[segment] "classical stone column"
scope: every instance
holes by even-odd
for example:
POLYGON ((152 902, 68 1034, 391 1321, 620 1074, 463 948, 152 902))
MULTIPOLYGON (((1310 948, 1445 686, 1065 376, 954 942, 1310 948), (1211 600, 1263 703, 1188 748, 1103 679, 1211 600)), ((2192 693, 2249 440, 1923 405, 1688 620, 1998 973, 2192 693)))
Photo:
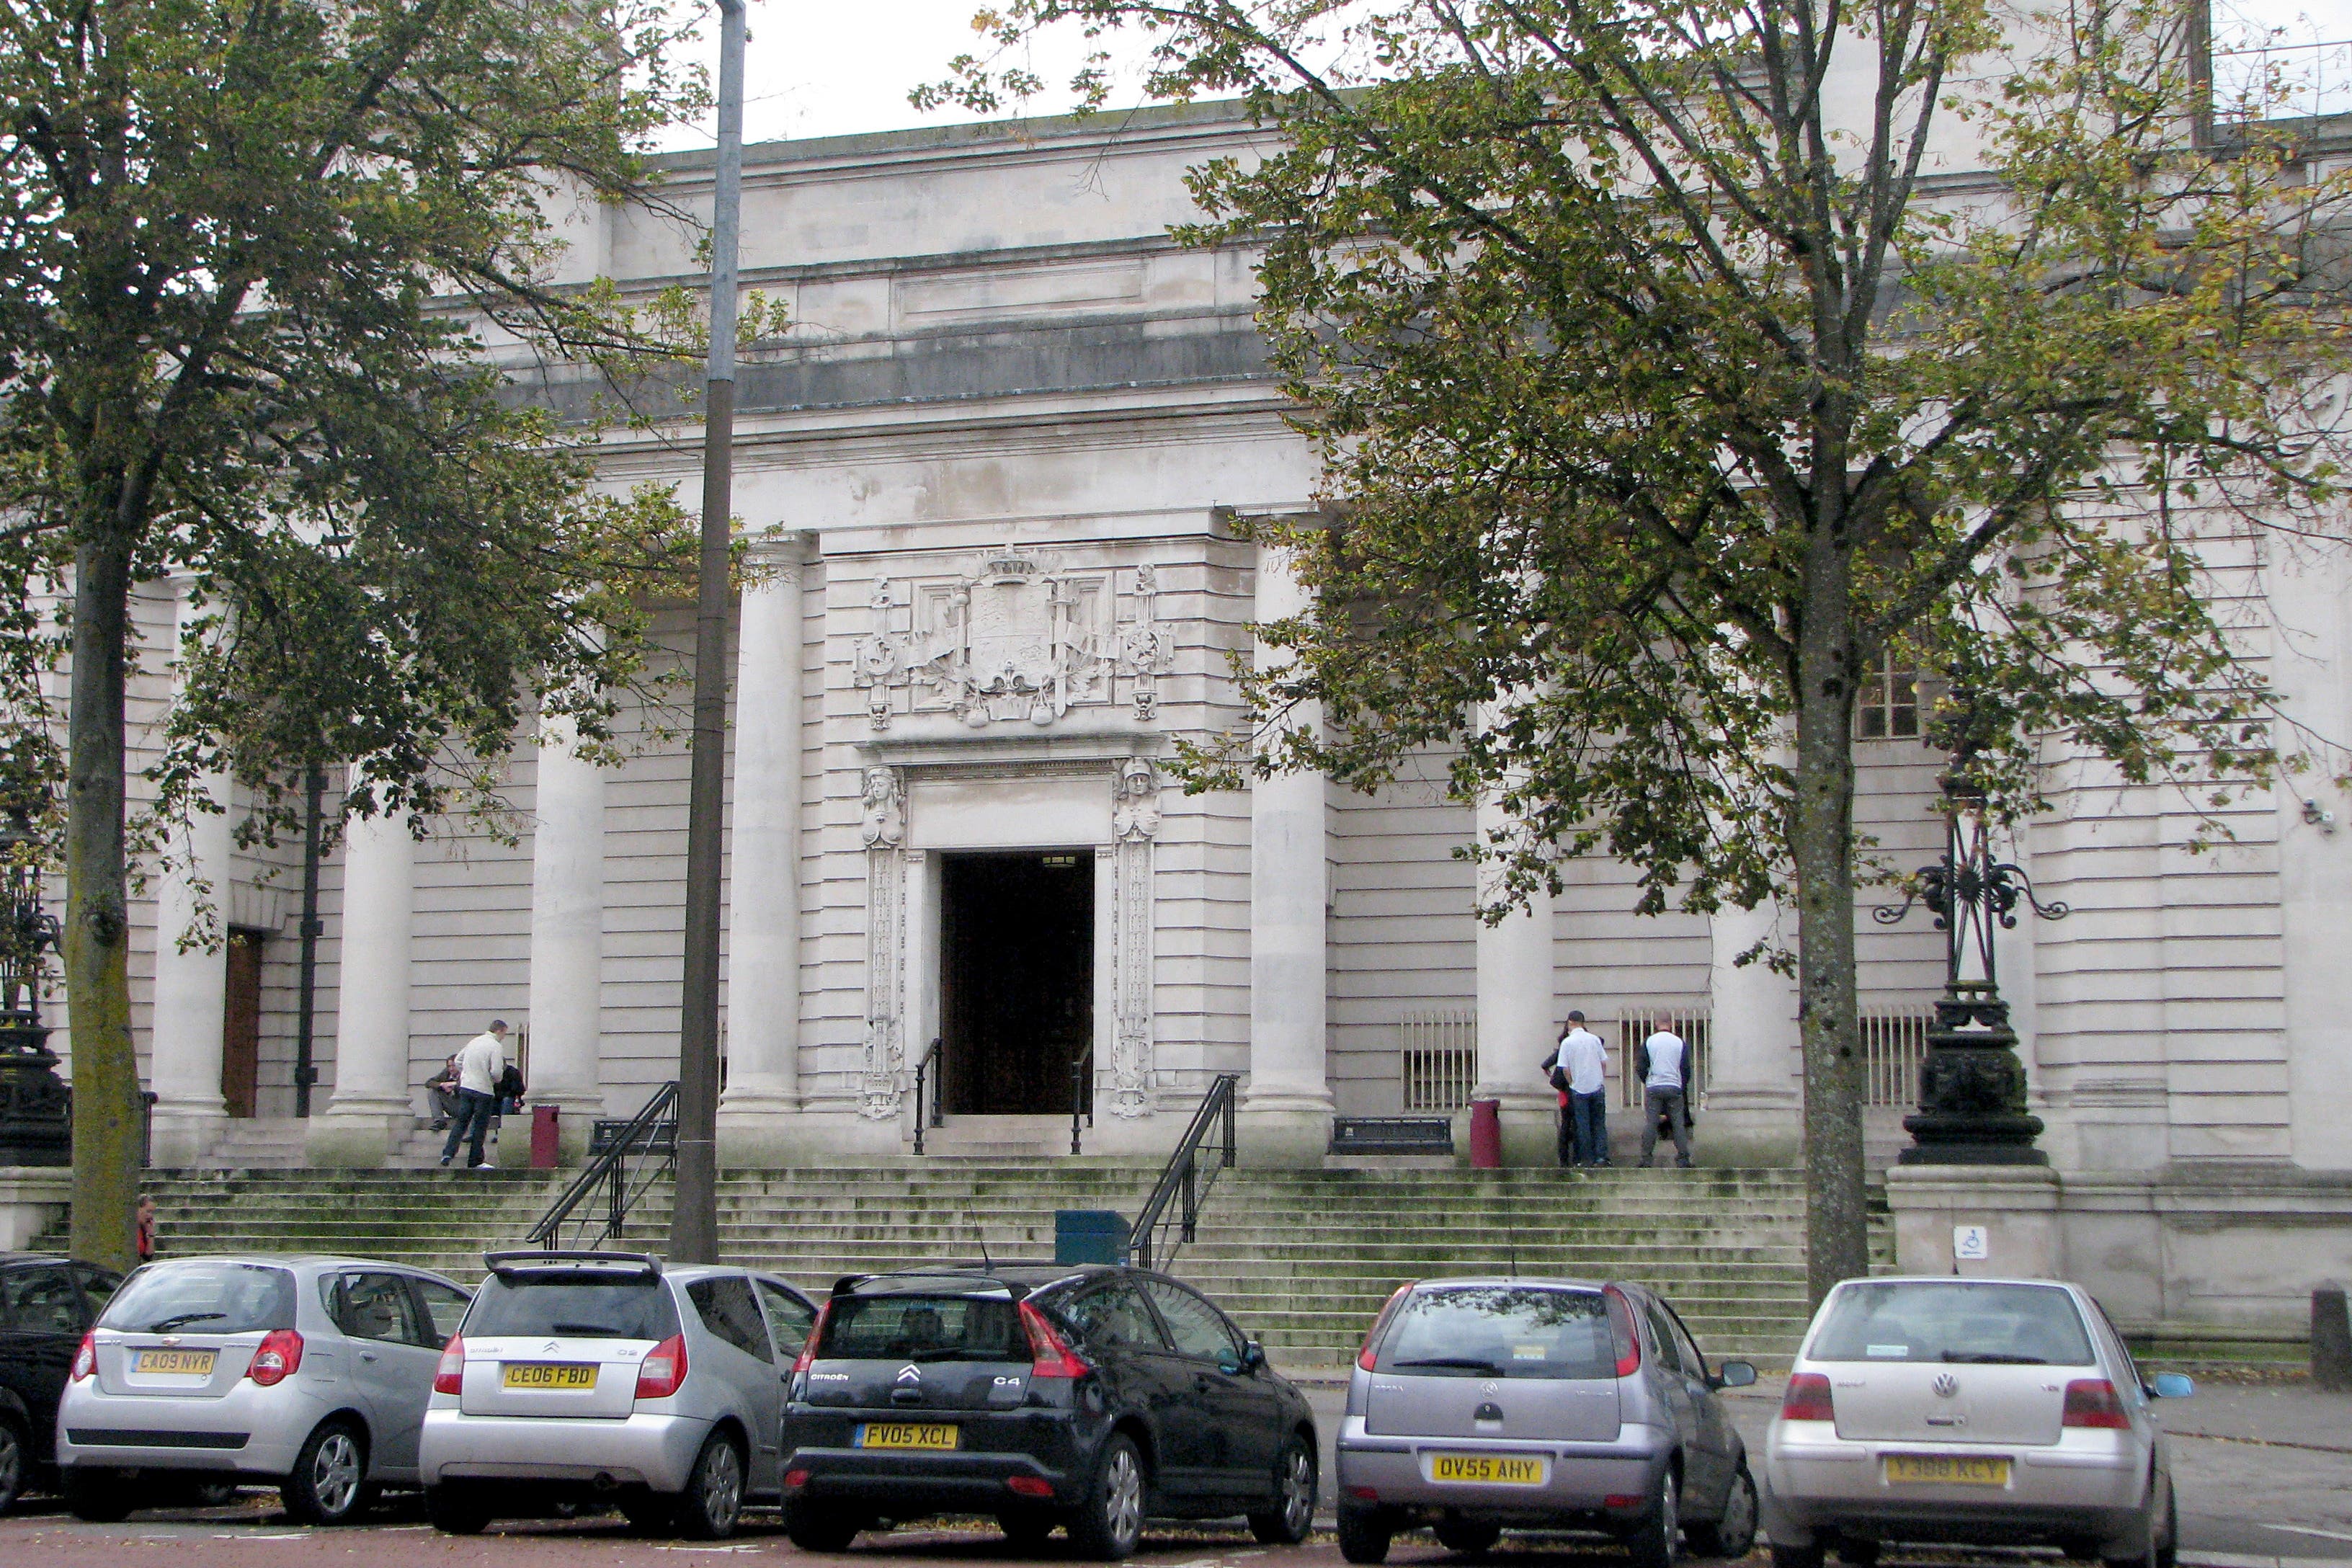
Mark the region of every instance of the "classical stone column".
POLYGON ((344 843, 334 1094, 327 1113, 313 1119, 309 1132, 309 1157, 318 1165, 379 1166, 414 1127, 414 1101, 409 1079, 409 999, 415 846, 404 819, 378 817, 349 822, 344 843))
MULTIPOLYGON (((1504 1163, 1510 1165, 1556 1165, 1558 1100, 1537 1068, 1558 1037, 1552 900, 1539 889, 1526 908, 1516 909, 1493 924, 1480 919, 1475 932, 1476 1079, 1473 1099, 1499 1100, 1504 1163)), ((1495 834, 1508 832, 1509 818, 1498 801, 1482 800, 1474 817, 1480 844, 1492 845, 1495 834)), ((1468 1151, 1467 1111, 1457 1119, 1456 1147, 1468 1151)), ((1482 866, 1482 886, 1499 889, 1499 873, 1482 866)))
MULTIPOLYGON (((155 970, 150 1046, 150 1085, 158 1098, 153 1109, 152 1162, 162 1168, 191 1165, 208 1150, 226 1121, 222 1089, 227 952, 226 924, 232 859, 228 780, 214 772, 198 780, 197 792, 223 810, 213 813, 192 807, 185 829, 173 833, 158 889, 155 970), (200 909, 208 901, 212 911, 208 939, 188 943, 198 931, 200 909)), ((197 614, 186 584, 181 584, 174 641, 185 636, 197 614)))
MULTIPOLYGON (((573 722, 559 716, 542 719, 537 753, 529 970, 530 1093, 532 1103, 558 1108, 562 1155, 568 1163, 584 1154, 594 1120, 604 1113, 601 1075, 601 992, 604 906, 604 770, 579 754, 573 722)), ((508 1163, 529 1153, 529 1139, 501 1138, 501 1155, 508 1163)))
POLYGON ((741 595, 734 733, 734 793, 730 872, 727 1087, 720 1100, 718 1134, 722 1163, 730 1166, 792 1163, 802 1142, 792 1136, 801 1102, 799 1073, 801 990, 801 832, 803 779, 803 592, 797 541, 759 561, 767 574, 741 595))
MULTIPOLYGON (((1333 1106, 1326 1068, 1326 947, 1327 863, 1325 779, 1318 773, 1287 773, 1255 782, 1252 792, 1250 1078, 1239 1109, 1240 1159, 1254 1167, 1318 1165, 1328 1151, 1333 1106)), ((1307 595, 1284 552, 1263 544, 1257 552, 1255 619, 1265 623, 1295 615, 1307 607, 1307 595)), ((1260 669, 1289 656, 1261 642, 1256 651, 1260 669)), ((1303 709, 1293 713, 1289 722, 1306 727, 1319 724, 1319 710, 1303 709)))
POLYGON ((1710 916, 1710 1012, 1703 1081, 1705 1113, 1697 1121, 1693 1157, 1701 1164, 1740 1166, 1788 1165, 1799 1162, 1801 1146, 1801 1059, 1795 980, 1773 971, 1762 958, 1742 966, 1737 960, 1767 939, 1793 942, 1794 912, 1768 901, 1750 910, 1725 907, 1710 916))

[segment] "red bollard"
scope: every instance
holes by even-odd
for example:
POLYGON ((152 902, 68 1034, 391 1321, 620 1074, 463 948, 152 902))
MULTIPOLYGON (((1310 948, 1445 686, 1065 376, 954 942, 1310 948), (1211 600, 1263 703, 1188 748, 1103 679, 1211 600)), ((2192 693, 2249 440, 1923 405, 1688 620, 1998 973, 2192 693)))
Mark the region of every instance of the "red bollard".
POLYGON ((560 1161, 559 1107, 541 1104, 533 1107, 530 1137, 530 1168, 540 1170, 557 1168, 560 1161))
POLYGON ((1470 1102, 1470 1152, 1472 1167, 1479 1169, 1498 1169, 1503 1165, 1499 1121, 1499 1100, 1475 1100, 1470 1102))

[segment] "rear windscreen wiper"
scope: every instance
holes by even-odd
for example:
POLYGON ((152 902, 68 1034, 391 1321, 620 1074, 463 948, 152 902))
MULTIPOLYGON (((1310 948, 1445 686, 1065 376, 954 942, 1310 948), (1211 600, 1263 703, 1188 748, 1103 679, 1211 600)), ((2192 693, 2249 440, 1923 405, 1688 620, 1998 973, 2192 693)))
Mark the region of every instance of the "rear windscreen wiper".
POLYGON ((1942 1352, 1942 1360, 1948 1363, 1969 1364, 1993 1364, 2043 1365, 2050 1364, 2045 1358, 2031 1355, 1999 1352, 1958 1352, 1947 1350, 1942 1352))
POLYGON ((906 1353, 908 1361, 923 1362, 966 1359, 1008 1362, 1015 1359, 1008 1355, 985 1356, 959 1346, 935 1346, 911 1350, 906 1353))
POLYGON ((181 1313, 168 1317, 149 1326, 145 1331, 160 1333, 194 1322, 225 1319, 228 1314, 215 1311, 181 1313))
POLYGON ((641 1337, 607 1325, 563 1321, 557 1321, 551 1325, 551 1331, 556 1334, 615 1339, 630 1339, 641 1337))
POLYGON ((1392 1368, 1449 1368, 1501 1373, 1504 1368, 1488 1359, 1448 1356, 1392 1361, 1388 1364, 1392 1368))

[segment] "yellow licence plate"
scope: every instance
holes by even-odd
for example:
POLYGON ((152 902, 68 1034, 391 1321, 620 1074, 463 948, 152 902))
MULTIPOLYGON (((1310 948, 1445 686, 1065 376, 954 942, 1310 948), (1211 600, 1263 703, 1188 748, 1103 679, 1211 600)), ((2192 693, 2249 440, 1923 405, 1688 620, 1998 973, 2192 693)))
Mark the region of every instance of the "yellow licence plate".
POLYGON ((919 1449, 956 1449, 960 1444, 960 1428, 954 1424, 866 1423, 858 1426, 856 1446, 867 1448, 919 1449))
POLYGON ((144 1349, 135 1352, 132 1372, 137 1374, 210 1376, 214 1369, 217 1352, 211 1350, 144 1349))
POLYGON ((1883 1456, 1883 1477, 1888 1484, 1932 1484, 2006 1487, 2010 1482, 2011 1461, 2008 1457, 1984 1458, 1950 1455, 1890 1454, 1883 1456))
POLYGON ((1431 1457, 1431 1480, 1440 1482, 1459 1482, 1540 1487, 1545 1481, 1546 1464, 1543 1458, 1441 1454, 1431 1457))
POLYGON ((502 1383, 508 1388, 586 1390, 596 1387, 599 1367, 596 1363, 502 1363, 502 1383))

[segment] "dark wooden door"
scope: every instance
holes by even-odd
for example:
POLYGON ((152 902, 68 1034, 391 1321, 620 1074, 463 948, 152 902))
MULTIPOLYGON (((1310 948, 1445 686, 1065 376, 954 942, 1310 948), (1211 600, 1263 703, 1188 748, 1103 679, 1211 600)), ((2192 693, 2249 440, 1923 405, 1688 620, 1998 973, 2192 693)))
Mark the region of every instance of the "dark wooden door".
POLYGON ((951 856, 943 860, 941 888, 942 995, 945 1110, 957 1114, 1070 1113, 1073 1095, 1072 1060, 1087 1053, 1093 1034, 1094 857, 1090 851, 951 856))
POLYGON ((228 934, 222 1077, 222 1092, 229 1117, 250 1118, 257 1114, 262 969, 263 932, 234 927, 228 934))

